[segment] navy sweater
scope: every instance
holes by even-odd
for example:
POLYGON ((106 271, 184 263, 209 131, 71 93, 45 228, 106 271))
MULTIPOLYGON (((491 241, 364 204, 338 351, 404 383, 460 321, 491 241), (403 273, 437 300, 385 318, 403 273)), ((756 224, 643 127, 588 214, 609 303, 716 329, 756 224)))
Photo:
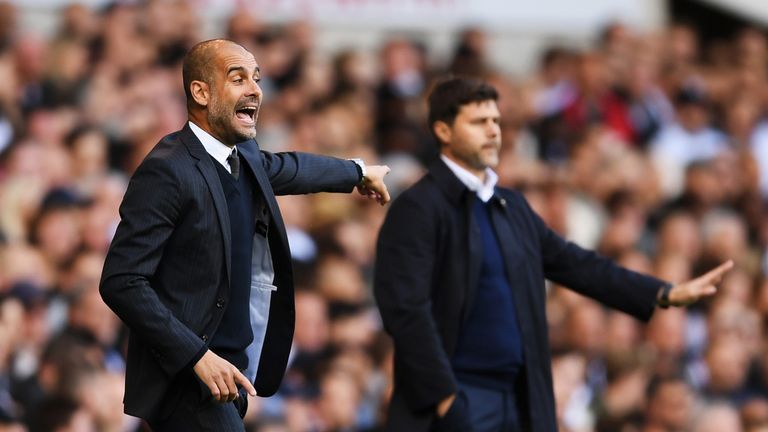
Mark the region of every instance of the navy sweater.
MULTIPOLYGON (((483 255, 482 266, 475 299, 467 320, 462 326, 457 347, 452 360, 452 366, 457 375, 483 377, 487 383, 497 383, 499 387, 509 386, 523 363, 523 346, 511 287, 507 275, 498 239, 490 217, 490 203, 485 203, 476 197, 472 206, 473 217, 480 229, 482 235, 483 255)), ((505 241, 514 241, 514 239, 505 239, 505 241)))
POLYGON ((248 359, 244 349, 254 340, 250 324, 249 305, 253 238, 255 231, 255 220, 253 198, 253 185, 255 180, 243 160, 241 164, 241 173, 237 181, 218 161, 214 163, 218 172, 226 199, 229 214, 231 234, 231 275, 229 300, 218 299, 217 306, 226 308, 217 331, 210 343, 210 349, 242 370, 248 366, 248 359))

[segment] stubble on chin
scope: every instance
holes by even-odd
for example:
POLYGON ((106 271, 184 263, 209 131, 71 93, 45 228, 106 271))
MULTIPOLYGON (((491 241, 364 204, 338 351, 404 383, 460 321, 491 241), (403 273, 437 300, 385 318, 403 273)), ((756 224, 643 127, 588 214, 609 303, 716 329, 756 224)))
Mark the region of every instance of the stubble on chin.
POLYGON ((239 128, 234 124, 234 120, 227 119, 225 115, 211 111, 208 116, 208 122, 221 138, 225 140, 225 144, 233 145, 239 142, 255 139, 257 134, 256 128, 245 129, 239 128))
POLYGON ((482 160, 484 166, 488 168, 494 169, 499 165, 500 159, 499 149, 493 149, 493 152, 489 152, 480 156, 482 160))
POLYGON ((254 140, 255 139, 257 135, 257 131, 255 127, 251 129, 246 130, 248 131, 243 134, 240 134, 242 141, 250 140, 254 140))
POLYGON ((484 170, 488 168, 494 169, 498 166, 499 160, 498 154, 494 155, 484 154, 476 154, 471 158, 467 162, 474 168, 478 170, 484 170))
POLYGON ((499 158, 498 155, 494 155, 496 156, 485 158, 485 159, 484 163, 485 167, 489 168, 494 169, 498 166, 499 162, 499 158))

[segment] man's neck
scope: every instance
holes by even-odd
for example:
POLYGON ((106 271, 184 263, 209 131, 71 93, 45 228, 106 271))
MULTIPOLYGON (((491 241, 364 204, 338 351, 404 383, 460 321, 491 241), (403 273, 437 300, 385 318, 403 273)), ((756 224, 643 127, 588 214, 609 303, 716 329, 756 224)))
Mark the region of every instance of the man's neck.
POLYGON ((192 123, 218 141, 230 148, 234 148, 234 144, 229 143, 221 137, 211 130, 210 125, 205 117, 205 116, 198 114, 194 112, 189 112, 188 119, 189 122, 192 123))
POLYGON ((457 158, 453 156, 447 152, 443 152, 442 155, 450 160, 459 166, 479 179, 484 184, 487 180, 487 173, 485 168, 481 169, 473 168, 457 158))

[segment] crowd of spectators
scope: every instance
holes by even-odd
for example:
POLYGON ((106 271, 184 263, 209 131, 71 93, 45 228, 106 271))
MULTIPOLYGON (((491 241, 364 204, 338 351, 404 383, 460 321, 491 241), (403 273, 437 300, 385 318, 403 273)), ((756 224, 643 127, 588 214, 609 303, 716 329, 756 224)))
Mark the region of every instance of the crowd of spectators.
MULTIPOLYGON (((549 225, 574 242, 614 258, 625 266, 679 282, 729 258, 736 262, 714 298, 687 309, 658 310, 646 325, 555 285, 548 285, 547 309, 558 417, 562 432, 768 431, 768 236, 768 42, 764 32, 750 27, 702 49, 694 26, 675 23, 657 31, 640 32, 620 24, 608 25, 588 50, 551 45, 530 76, 513 77, 494 70, 492 58, 516 53, 491 51, 486 33, 476 27, 458 34, 454 55, 444 64, 429 64, 428 48, 413 38, 392 36, 375 52, 344 50, 325 58, 313 46, 313 27, 307 23, 266 24, 247 11, 235 11, 228 20, 224 35, 251 50, 260 64, 265 100, 259 120, 259 143, 263 149, 304 151, 383 162, 393 167, 388 184, 394 195, 418 179, 437 151, 425 123, 425 95, 434 79, 449 73, 481 77, 499 88, 504 144, 499 171, 501 185, 520 189, 549 225)), ((131 172, 160 137, 181 127, 186 120, 180 63, 187 49, 201 39, 201 10, 182 0, 117 2, 97 11, 75 3, 61 10, 58 32, 46 38, 18 26, 18 12, 11 3, 0 2, 0 431, 140 431, 145 426, 122 414, 125 328, 99 298, 98 284, 104 257, 119 218, 118 208, 131 172)), ((355 196, 324 194, 280 198, 297 273, 295 345, 282 388, 274 398, 251 400, 246 420, 249 431, 373 431, 380 427, 391 387, 392 344, 383 331, 371 294, 372 261, 378 229, 386 210, 355 196)))

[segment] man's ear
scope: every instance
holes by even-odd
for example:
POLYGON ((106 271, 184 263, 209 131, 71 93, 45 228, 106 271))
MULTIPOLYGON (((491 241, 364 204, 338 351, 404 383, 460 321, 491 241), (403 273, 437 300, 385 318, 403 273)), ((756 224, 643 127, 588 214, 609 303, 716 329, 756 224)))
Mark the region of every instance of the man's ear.
POLYGON ((193 98, 197 104, 203 106, 207 107, 210 99, 210 90, 208 84, 202 81, 195 80, 190 83, 190 91, 193 98))
POLYGON ((437 121, 433 123, 433 131, 439 140, 441 144, 448 143, 451 141, 452 135, 452 131, 450 126, 446 122, 442 121, 437 121))

